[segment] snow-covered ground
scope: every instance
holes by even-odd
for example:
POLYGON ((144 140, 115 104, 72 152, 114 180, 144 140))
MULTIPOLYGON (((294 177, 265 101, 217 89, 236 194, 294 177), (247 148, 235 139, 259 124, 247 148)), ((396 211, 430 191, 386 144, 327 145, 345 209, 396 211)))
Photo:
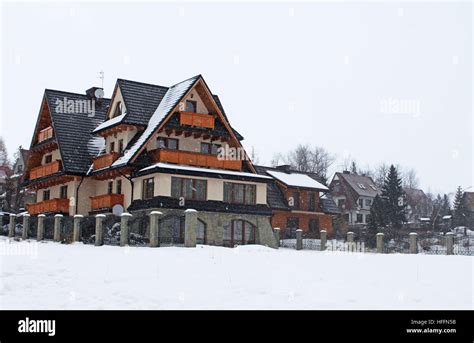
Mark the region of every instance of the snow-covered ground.
POLYGON ((203 246, 192 248, 169 247, 163 248, 114 247, 110 246, 97 247, 81 244, 66 245, 50 242, 10 242, 4 237, 0 237, 0 309, 473 309, 473 258, 466 256, 438 256, 393 254, 387 255, 335 252, 299 251, 288 249, 275 250, 257 245, 234 248, 203 246))

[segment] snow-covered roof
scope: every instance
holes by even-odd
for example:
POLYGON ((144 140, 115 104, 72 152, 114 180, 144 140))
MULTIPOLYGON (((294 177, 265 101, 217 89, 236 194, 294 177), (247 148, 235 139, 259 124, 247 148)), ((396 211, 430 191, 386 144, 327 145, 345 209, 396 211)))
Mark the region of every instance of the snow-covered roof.
POLYGON ((295 187, 312 188, 322 190, 330 190, 326 186, 305 174, 295 173, 287 173, 268 170, 267 173, 273 177, 286 185, 291 187, 295 187))
POLYGON ((125 117, 126 113, 125 113, 121 115, 105 121, 96 127, 93 131, 94 133, 99 131, 116 124, 121 122, 124 117, 125 117))
POLYGON ((178 165, 174 164, 162 163, 160 162, 142 169, 141 168, 140 172, 154 169, 155 168, 171 169, 176 170, 191 171, 207 173, 213 173, 223 175, 227 175, 240 176, 256 178, 261 179, 265 179, 269 180, 272 178, 263 175, 245 172, 241 172, 225 170, 215 169, 204 168, 188 166, 178 165))
POLYGON ((426 217, 420 217, 419 220, 422 221, 430 221, 430 218, 426 217))
POLYGON ((450 219, 453 217, 450 215, 446 215, 441 218, 444 220, 450 219))
POLYGON ((112 165, 113 167, 126 164, 139 150, 142 146, 156 130, 162 121, 177 104, 178 102, 198 79, 199 75, 181 82, 169 88, 156 110, 152 116, 147 127, 131 148, 126 151, 124 155, 116 160, 112 165))

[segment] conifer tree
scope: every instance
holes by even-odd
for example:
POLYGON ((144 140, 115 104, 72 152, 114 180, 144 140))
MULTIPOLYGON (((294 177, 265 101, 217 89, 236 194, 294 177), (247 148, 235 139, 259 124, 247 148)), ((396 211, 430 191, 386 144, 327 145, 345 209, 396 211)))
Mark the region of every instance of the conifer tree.
POLYGON ((384 200, 385 215, 386 221, 392 228, 399 229, 406 220, 405 207, 406 207, 405 200, 405 195, 404 191, 402 187, 402 180, 398 177, 398 172, 394 165, 391 165, 387 176, 385 179, 384 184, 382 188, 382 196, 384 200))

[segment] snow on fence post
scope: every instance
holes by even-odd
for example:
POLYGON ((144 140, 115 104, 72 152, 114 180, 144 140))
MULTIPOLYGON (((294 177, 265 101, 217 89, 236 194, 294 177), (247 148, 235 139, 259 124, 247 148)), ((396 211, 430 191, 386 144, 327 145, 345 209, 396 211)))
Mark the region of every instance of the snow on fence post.
POLYGON ((410 254, 416 254, 418 253, 417 240, 417 233, 411 232, 409 235, 409 250, 410 254))
POLYGON ((448 232, 447 234, 446 232, 446 239, 447 255, 453 255, 454 253, 454 235, 452 232, 448 232))
POLYGON ((77 214, 75 215, 74 215, 73 234, 73 242, 79 242, 81 238, 82 235, 81 224, 83 217, 83 215, 77 214))
POLYGON ((120 233, 120 246, 122 247, 128 245, 129 245, 129 220, 132 216, 132 214, 125 212, 121 214, 120 233))
POLYGON ((16 219, 15 221, 16 215, 14 214, 10 214, 10 221, 9 226, 8 237, 13 238, 15 235, 15 227, 16 219))
POLYGON ((193 209, 189 209, 185 210, 185 247, 196 247, 196 243, 197 223, 198 225, 197 218, 197 211, 193 209))
POLYGON ((297 229, 296 232, 296 250, 302 250, 303 248, 303 243, 302 232, 304 232, 300 229, 297 229))
POLYGON ((348 232, 347 233, 347 241, 348 251, 353 252, 355 251, 354 234, 355 233, 350 231, 348 232))
POLYGON ((325 251, 326 250, 327 238, 327 231, 325 230, 321 230, 320 233, 320 249, 321 251, 325 251))
POLYGON ((103 214, 99 214, 97 215, 96 216, 95 238, 95 246, 102 246, 103 244, 103 222, 106 216, 103 214))
POLYGON ((44 238, 44 218, 46 217, 45 214, 40 214, 38 215, 37 226, 37 241, 42 241, 44 238))
POLYGON ((24 214, 23 217, 23 224, 22 235, 22 239, 25 240, 28 238, 28 233, 30 225, 30 215, 28 214, 24 214))
POLYGON ((274 231, 274 235, 276 242, 277 249, 280 245, 280 228, 274 228, 273 233, 274 231))
POLYGON ((376 234, 376 252, 379 253, 383 253, 384 238, 384 234, 379 232, 379 233, 376 234))
POLYGON ((62 239, 60 239, 61 228, 63 216, 62 214, 56 214, 54 218, 54 226, 53 241, 58 242, 62 239))
POLYGON ((162 217, 162 212, 156 211, 152 211, 150 214, 150 242, 149 246, 152 247, 158 247, 159 245, 159 222, 161 215, 162 217))

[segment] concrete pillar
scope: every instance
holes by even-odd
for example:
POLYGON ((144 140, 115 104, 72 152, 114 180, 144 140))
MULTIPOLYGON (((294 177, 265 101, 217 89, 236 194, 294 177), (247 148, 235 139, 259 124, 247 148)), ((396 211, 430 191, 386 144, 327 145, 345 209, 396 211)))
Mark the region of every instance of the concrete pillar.
POLYGON ((81 225, 83 217, 83 215, 79 215, 78 214, 74 215, 73 234, 73 242, 78 242, 81 240, 82 234, 82 230, 81 225))
POLYGON ((120 226, 121 230, 120 239, 120 246, 124 246, 129 245, 129 220, 131 219, 132 215, 132 214, 125 212, 121 214, 121 222, 120 226))
POLYGON ((376 234, 376 252, 379 253, 383 253, 384 239, 384 234, 379 232, 379 233, 376 234))
POLYGON ((196 210, 192 209, 188 209, 186 210, 185 211, 185 247, 196 247, 197 223, 198 224, 197 220, 197 216, 198 212, 196 210))
POLYGON ((158 247, 159 245, 159 225, 160 217, 162 216, 162 212, 156 211, 152 211, 150 214, 150 247, 158 247))
POLYGON ((44 238, 44 218, 47 217, 43 214, 39 214, 37 218, 38 219, 37 226, 37 241, 42 241, 44 238))
POLYGON ((24 214, 23 217, 23 226, 22 235, 22 239, 25 240, 28 238, 28 233, 30 225, 30 215, 28 214, 24 214))
POLYGON ((416 254, 418 253, 417 240, 417 233, 412 232, 412 233, 409 234, 409 250, 410 254, 416 254))
POLYGON ((303 240, 302 235, 303 231, 301 229, 297 229, 296 232, 296 250, 302 250, 303 248, 303 240))
POLYGON ((453 255, 454 253, 454 235, 452 232, 448 232, 447 234, 446 232, 446 239, 447 255, 453 255))
POLYGON ((354 232, 347 232, 347 241, 348 251, 353 252, 355 251, 354 233, 354 232))
POLYGON ((53 241, 58 242, 61 240, 61 228, 62 224, 63 216, 62 214, 56 214, 54 218, 54 226, 53 241))
POLYGON ((327 240, 327 231, 325 230, 321 230, 320 233, 320 249, 321 251, 325 251, 326 250, 327 240))
POLYGON ((95 238, 95 246, 102 246, 103 244, 103 222, 106 216, 103 214, 99 214, 97 215, 96 216, 95 238))
POLYGON ((280 228, 275 228, 273 229, 275 240, 276 240, 277 248, 280 246, 280 228))
POLYGON ((16 216, 15 214, 10 214, 10 221, 9 226, 8 237, 13 238, 15 236, 15 232, 16 216))
POLYGON ((4 215, 2 214, 0 214, 0 230, 3 234, 4 217, 4 215))

